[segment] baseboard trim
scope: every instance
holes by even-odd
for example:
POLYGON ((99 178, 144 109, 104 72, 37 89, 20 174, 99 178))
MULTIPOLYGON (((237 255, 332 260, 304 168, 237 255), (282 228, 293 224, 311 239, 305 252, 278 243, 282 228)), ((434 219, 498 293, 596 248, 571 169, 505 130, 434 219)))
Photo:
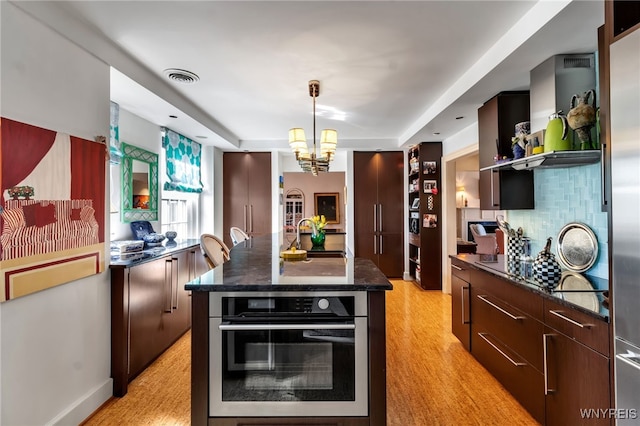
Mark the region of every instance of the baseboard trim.
POLYGON ((92 389, 73 403, 65 410, 49 422, 46 425, 60 425, 81 424, 108 400, 113 396, 113 379, 109 378, 103 383, 92 389))

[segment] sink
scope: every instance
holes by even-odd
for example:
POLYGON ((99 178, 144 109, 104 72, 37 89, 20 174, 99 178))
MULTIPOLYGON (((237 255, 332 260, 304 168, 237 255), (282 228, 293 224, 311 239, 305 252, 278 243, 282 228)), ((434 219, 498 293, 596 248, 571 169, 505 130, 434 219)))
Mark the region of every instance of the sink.
POLYGON ((307 258, 345 258, 345 252, 336 250, 307 250, 307 258))

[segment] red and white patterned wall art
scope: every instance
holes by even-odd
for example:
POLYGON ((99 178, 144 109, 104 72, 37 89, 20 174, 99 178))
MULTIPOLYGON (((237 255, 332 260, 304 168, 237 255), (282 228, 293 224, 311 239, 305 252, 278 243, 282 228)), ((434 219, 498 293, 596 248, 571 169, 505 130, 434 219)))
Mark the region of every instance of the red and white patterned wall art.
POLYGON ((0 178, 0 278, 1 285, 0 301, 5 301, 102 272, 105 267, 105 172, 106 150, 103 144, 3 118, 0 122, 0 160, 2 167, 0 178))

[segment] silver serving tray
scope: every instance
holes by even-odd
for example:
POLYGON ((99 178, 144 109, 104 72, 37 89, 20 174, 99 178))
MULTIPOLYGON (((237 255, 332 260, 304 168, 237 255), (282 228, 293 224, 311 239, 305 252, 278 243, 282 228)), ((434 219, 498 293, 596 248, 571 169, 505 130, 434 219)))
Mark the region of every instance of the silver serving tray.
POLYGON ((560 231, 557 238, 557 253, 561 264, 567 269, 574 272, 583 272, 588 270, 595 264, 598 254, 598 244, 596 236, 593 232, 587 225, 576 222, 566 224, 560 231))

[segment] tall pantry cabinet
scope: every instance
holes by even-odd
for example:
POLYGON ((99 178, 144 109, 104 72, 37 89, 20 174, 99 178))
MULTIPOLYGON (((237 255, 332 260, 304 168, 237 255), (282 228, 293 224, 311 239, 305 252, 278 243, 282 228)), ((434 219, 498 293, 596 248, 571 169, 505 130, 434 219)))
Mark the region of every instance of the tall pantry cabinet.
POLYGON ((355 256, 370 258, 387 277, 401 277, 403 272, 404 255, 403 242, 404 237, 403 230, 405 221, 403 217, 404 197, 403 185, 404 169, 404 155, 400 150, 390 152, 354 152, 354 200, 355 256))
POLYGON ((238 227, 251 236, 271 234, 271 152, 225 152, 223 158, 223 193, 224 205, 223 209, 224 241, 229 247, 233 245, 228 231, 232 227, 238 227))

